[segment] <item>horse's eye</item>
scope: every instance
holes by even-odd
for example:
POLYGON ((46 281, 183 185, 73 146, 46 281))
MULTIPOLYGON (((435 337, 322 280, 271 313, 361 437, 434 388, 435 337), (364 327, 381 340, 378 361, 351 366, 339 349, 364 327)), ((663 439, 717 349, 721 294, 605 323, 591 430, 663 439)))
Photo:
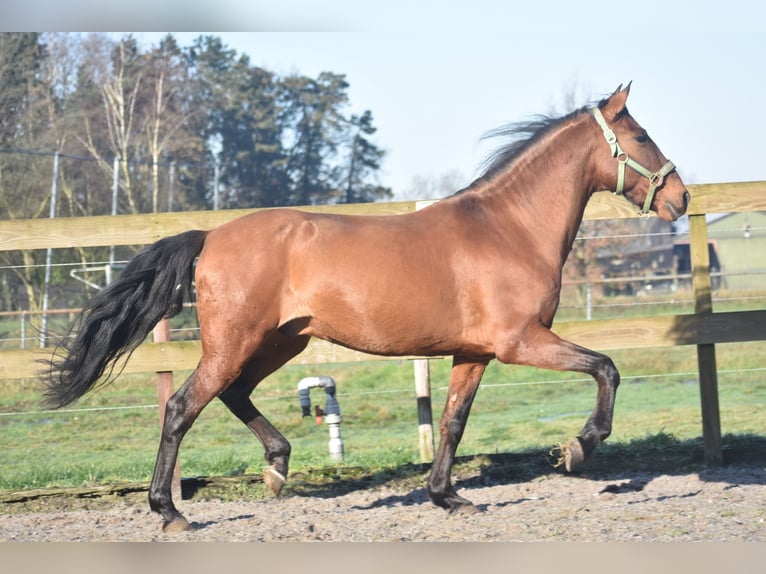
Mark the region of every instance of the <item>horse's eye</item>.
POLYGON ((635 141, 642 144, 647 142, 649 138, 648 134, 645 132, 635 136, 635 141))

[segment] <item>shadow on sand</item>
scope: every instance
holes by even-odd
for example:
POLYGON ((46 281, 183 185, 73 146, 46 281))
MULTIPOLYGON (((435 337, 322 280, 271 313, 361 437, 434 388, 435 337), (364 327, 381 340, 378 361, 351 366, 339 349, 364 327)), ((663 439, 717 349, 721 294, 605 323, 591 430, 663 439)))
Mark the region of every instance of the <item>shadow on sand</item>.
MULTIPOLYGON (((662 433, 647 438, 624 443, 603 443, 580 470, 569 475, 585 480, 616 481, 607 487, 608 491, 616 493, 641 490, 653 479, 662 475, 679 475, 695 473, 703 480, 736 482, 736 484, 766 484, 766 437, 758 435, 727 435, 723 437, 724 451, 724 465, 718 468, 705 466, 702 439, 679 440, 668 434, 662 433)), ((323 469, 319 474, 297 473, 291 476, 285 494, 309 497, 329 498, 356 491, 386 486, 411 490, 400 496, 390 496, 374 502, 369 506, 406 505, 420 504, 427 501, 425 485, 431 465, 419 464, 407 464, 373 473, 357 472, 344 477, 342 472, 333 477, 333 469, 323 469)), ((489 486, 527 482, 544 475, 565 473, 562 469, 555 467, 555 457, 549 452, 540 449, 516 453, 476 455, 456 459, 452 475, 456 489, 475 489, 489 486)))

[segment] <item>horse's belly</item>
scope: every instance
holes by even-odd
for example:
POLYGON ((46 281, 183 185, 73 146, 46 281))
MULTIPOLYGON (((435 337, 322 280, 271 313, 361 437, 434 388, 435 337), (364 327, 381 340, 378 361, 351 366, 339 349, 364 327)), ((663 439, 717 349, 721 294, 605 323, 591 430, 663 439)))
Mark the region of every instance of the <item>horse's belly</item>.
POLYGON ((331 319, 321 314, 306 321, 299 334, 320 338, 358 351, 385 356, 477 354, 481 355, 492 354, 491 346, 480 337, 463 332, 459 327, 459 322, 446 320, 446 317, 438 317, 415 314, 387 314, 377 317, 368 313, 349 313, 335 316, 331 319))

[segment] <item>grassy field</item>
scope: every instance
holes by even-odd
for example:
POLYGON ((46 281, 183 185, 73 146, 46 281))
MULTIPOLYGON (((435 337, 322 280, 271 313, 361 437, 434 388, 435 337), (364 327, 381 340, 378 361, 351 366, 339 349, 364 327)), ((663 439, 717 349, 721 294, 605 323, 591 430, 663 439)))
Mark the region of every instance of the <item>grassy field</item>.
MULTIPOLYGON (((153 376, 123 376, 114 384, 84 398, 69 411, 41 412, 39 391, 34 382, 0 381, 0 426, 3 438, 0 453, 0 490, 101 484, 116 481, 145 481, 151 477, 160 432, 153 376)), ((359 364, 285 368, 262 383, 254 394, 254 401, 293 444, 292 472, 329 466, 327 426, 316 426, 313 417, 301 418, 296 385, 306 375, 330 375, 336 380, 343 419, 342 431, 346 456, 342 465, 372 469, 388 468, 419 462, 416 406, 412 364, 408 361, 385 361, 359 364)), ((585 376, 506 366, 493 361, 483 379, 458 455, 509 453, 538 449, 542 452, 578 433, 594 404, 597 385, 585 376)), ((685 440, 701 436, 701 422, 694 347, 612 352, 611 355, 623 375, 618 393, 612 444, 624 444, 657 436, 685 440)), ((264 465, 262 445, 217 400, 204 411, 181 446, 180 460, 182 476, 227 476, 259 472, 264 465)), ((766 436, 766 354, 761 343, 717 345, 722 431, 727 434, 766 436)), ((434 360, 430 363, 435 424, 446 398, 450 362, 445 360, 434 360)), ((311 403, 324 405, 324 392, 314 389, 311 403)), ((175 382, 180 386, 185 376, 177 372, 175 382)))

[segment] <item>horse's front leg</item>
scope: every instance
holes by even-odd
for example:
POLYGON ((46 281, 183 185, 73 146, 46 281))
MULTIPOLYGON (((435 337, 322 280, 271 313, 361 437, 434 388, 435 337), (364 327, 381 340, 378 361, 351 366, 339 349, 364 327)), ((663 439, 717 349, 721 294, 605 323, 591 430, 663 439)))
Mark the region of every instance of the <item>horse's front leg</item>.
POLYGON ((457 495, 451 483, 450 475, 457 447, 462 437, 475 394, 489 359, 478 360, 455 357, 453 361, 447 400, 439 425, 440 435, 439 445, 428 481, 427 488, 428 496, 433 503, 452 512, 460 510, 468 510, 474 508, 471 502, 457 495))
POLYGON ((505 347, 504 351, 498 354, 498 358, 501 362, 533 366, 552 370, 580 372, 590 374, 596 380, 598 388, 595 408, 578 436, 570 440, 568 444, 561 447, 562 462, 568 471, 573 470, 587 459, 599 443, 605 440, 611 434, 616 391, 620 381, 620 375, 611 359, 605 355, 579 346, 561 339, 547 328, 541 325, 535 328, 527 329, 523 338, 505 347))

